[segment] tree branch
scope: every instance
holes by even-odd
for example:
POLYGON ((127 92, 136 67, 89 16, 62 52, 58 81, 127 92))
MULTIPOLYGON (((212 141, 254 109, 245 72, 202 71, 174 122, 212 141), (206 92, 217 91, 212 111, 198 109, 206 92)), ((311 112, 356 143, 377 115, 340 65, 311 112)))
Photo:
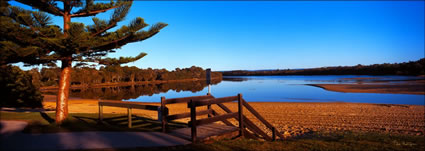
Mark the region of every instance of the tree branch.
POLYGON ((113 7, 106 9, 93 11, 80 13, 76 14, 72 14, 69 16, 74 17, 83 17, 95 15, 102 12, 105 12, 112 9, 119 7, 120 6, 113 6, 113 7))
POLYGON ((65 12, 61 11, 55 7, 50 4, 47 4, 52 8, 57 12, 58 12, 62 15, 64 15, 64 13, 65 12))
MULTIPOLYGON (((44 35, 41 31, 36 29, 31 25, 29 25, 31 24, 26 21, 28 20, 22 19, 23 23, 24 21, 26 25, 27 24, 28 27, 30 27, 30 29, 36 33, 37 33, 44 37, 48 37, 44 35)), ((37 19, 36 17, 32 17, 32 18, 36 18, 37 19)))
POLYGON ((93 37, 109 29, 113 28, 116 24, 116 22, 114 22, 114 23, 103 29, 98 31, 98 32, 92 34, 91 37, 93 37))
POLYGON ((103 51, 102 48, 107 47, 111 47, 111 49, 116 48, 117 48, 119 42, 128 38, 132 35, 130 34, 125 36, 124 36, 118 39, 107 43, 100 46, 97 46, 90 49, 94 50, 93 52, 103 51), (114 45, 116 46, 113 46, 114 45), (99 50, 100 49, 102 50, 99 50))
POLYGON ((45 35, 39 30, 30 25, 29 24, 30 29, 34 31, 34 32, 39 34, 44 37, 49 38, 45 35))
POLYGON ((46 1, 42 0, 15 0, 21 3, 26 4, 34 8, 36 8, 42 11, 50 13, 57 16, 61 16, 64 15, 64 12, 57 7, 46 1))

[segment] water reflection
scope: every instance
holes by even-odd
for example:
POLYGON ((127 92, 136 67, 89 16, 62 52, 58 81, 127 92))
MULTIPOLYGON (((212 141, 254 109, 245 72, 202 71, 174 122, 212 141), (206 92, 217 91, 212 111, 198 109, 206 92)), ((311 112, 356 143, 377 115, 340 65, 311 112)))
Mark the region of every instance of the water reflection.
MULTIPOLYGON (((344 102, 367 103, 399 104, 407 104, 424 105, 424 95, 396 94, 359 93, 348 93, 328 91, 320 88, 304 85, 307 84, 324 84, 347 83, 358 83, 361 78, 364 82, 364 79, 387 80, 403 80, 418 79, 418 77, 400 76, 366 76, 346 75, 338 76, 247 76, 247 81, 242 82, 224 81, 213 87, 213 95, 218 96, 226 96, 233 95, 237 93, 243 93, 245 100, 256 102, 344 102)), ((236 78, 244 78, 242 77, 233 77, 236 78)))
MULTIPOLYGON (((139 98, 141 96, 152 96, 156 94, 166 93, 170 91, 178 92, 190 92, 195 93, 203 90, 207 85, 205 81, 188 81, 186 82, 173 82, 169 83, 149 84, 138 85, 118 86, 113 86, 98 88, 71 89, 70 94, 71 98, 72 97, 87 99, 113 100, 131 100, 139 98)), ((212 80, 212 84, 218 84, 221 80, 212 80)))
POLYGON ((226 77, 223 77, 223 80, 226 81, 239 82, 248 81, 249 79, 250 78, 240 77, 235 77, 230 76, 226 77))
MULTIPOLYGON (((341 75, 336 76, 265 76, 223 77, 223 81, 213 81, 214 85, 211 87, 213 96, 218 97, 233 96, 241 92, 246 100, 252 102, 345 102, 368 103, 397 104, 409 104, 424 105, 425 95, 393 94, 359 93, 350 93, 334 92, 311 86, 304 85, 307 84, 321 84, 344 83, 358 83, 359 79, 363 82, 368 82, 371 80, 399 80, 414 79, 418 77, 396 76, 364 76, 341 75)), ((81 89, 73 89, 70 94, 73 97, 92 99, 117 100, 145 102, 159 102, 162 95, 168 98, 185 97, 190 96, 205 95, 207 92, 207 84, 203 81, 192 81, 188 82, 138 85, 128 86, 97 88, 81 89)))

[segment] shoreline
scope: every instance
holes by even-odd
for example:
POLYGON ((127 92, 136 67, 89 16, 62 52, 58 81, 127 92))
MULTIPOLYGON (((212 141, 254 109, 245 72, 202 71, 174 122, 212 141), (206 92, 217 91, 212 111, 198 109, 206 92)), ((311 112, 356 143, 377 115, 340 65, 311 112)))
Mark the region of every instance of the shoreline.
MULTIPOLYGON (((309 104, 366 104, 379 105, 406 106, 425 106, 425 105, 411 104, 399 104, 381 103, 369 103, 351 102, 334 101, 322 102, 289 102, 285 101, 285 102, 278 101, 272 102, 274 101, 251 101, 247 103, 289 103, 295 103, 304 104, 302 103, 309 104)), ((71 102, 74 101, 78 101, 82 102, 89 101, 97 101, 95 102, 102 101, 124 101, 122 100, 108 100, 88 99, 73 97, 71 97, 67 100, 71 102)), ((43 94, 44 98, 43 102, 56 102, 56 95, 43 94)), ((156 104, 160 104, 160 102, 139 102, 133 101, 131 102, 138 103, 156 104)))
MULTIPOLYGON (((194 79, 190 79, 172 80, 164 80, 146 81, 129 82, 125 82, 107 83, 94 84, 82 85, 72 85, 71 84, 70 89, 92 88, 99 88, 113 86, 124 86, 137 85, 154 84, 169 83, 182 82, 201 81, 206 81, 206 79, 202 79, 192 78, 194 79)), ((58 89, 58 86, 43 86, 45 87, 40 87, 40 90, 43 91, 55 90, 58 89)), ((222 78, 211 78, 211 80, 222 80, 222 78)))

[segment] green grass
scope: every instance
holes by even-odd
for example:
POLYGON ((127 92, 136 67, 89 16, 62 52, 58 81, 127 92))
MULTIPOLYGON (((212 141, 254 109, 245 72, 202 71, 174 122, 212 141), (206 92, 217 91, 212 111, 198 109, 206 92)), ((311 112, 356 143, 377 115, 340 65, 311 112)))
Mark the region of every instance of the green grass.
POLYGON ((127 151, 137 150, 152 151, 162 150, 181 151, 185 150, 192 151, 263 151, 274 150, 291 151, 306 150, 321 151, 332 150, 351 151, 349 150, 358 151, 368 150, 375 151, 388 150, 413 151, 417 150, 422 151, 425 149, 425 141, 423 136, 416 136, 396 135, 377 133, 349 132, 340 132, 329 133, 331 132, 318 132, 310 134, 301 138, 273 142, 261 141, 249 139, 221 140, 210 143, 200 143, 181 146, 169 147, 147 148, 120 149, 118 150, 127 151))
MULTIPOLYGON (((128 128, 128 124, 127 115, 121 114, 103 114, 104 119, 102 123, 99 123, 98 118, 98 114, 94 113, 73 113, 69 114, 68 118, 59 126, 54 123, 55 113, 51 113, 31 112, 27 113, 15 112, 0 112, 0 118, 3 120, 19 120, 28 121, 29 125, 24 129, 24 132, 29 133, 44 133, 67 132, 96 131, 161 131, 161 124, 159 121, 137 115, 133 115, 132 120, 132 128, 128 128)), ((182 123, 171 123, 169 127, 171 129, 183 127, 186 127, 186 124, 182 123)))

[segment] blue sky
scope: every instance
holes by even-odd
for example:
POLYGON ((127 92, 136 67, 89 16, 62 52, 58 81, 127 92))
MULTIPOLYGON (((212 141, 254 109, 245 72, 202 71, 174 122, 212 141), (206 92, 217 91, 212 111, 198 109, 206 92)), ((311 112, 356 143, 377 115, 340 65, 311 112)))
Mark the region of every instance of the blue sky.
MULTIPOLYGON (((164 68, 172 70, 178 67, 183 68, 194 65, 206 68, 211 68, 215 71, 245 69, 245 70, 268 69, 309 68, 327 66, 340 66, 363 64, 389 63, 411 61, 417 60, 424 57, 424 1, 410 1, 406 2, 394 1, 382 1, 378 2, 364 1, 274 1, 270 2, 252 1, 179 1, 175 2, 155 1, 135 1, 126 20, 118 25, 124 25, 136 17, 143 17, 148 24, 163 22, 170 24, 159 33, 146 41, 126 45, 109 57, 134 56, 144 51, 149 54, 140 60, 126 65, 142 68, 164 68)), ((91 17, 83 19, 72 19, 72 21, 92 24, 91 17)), ((62 26, 62 19, 54 16, 54 23, 62 26)), ((109 18, 111 11, 97 16, 104 19, 109 18)), ((11 2, 12 5, 23 6, 15 2, 11 2)))

